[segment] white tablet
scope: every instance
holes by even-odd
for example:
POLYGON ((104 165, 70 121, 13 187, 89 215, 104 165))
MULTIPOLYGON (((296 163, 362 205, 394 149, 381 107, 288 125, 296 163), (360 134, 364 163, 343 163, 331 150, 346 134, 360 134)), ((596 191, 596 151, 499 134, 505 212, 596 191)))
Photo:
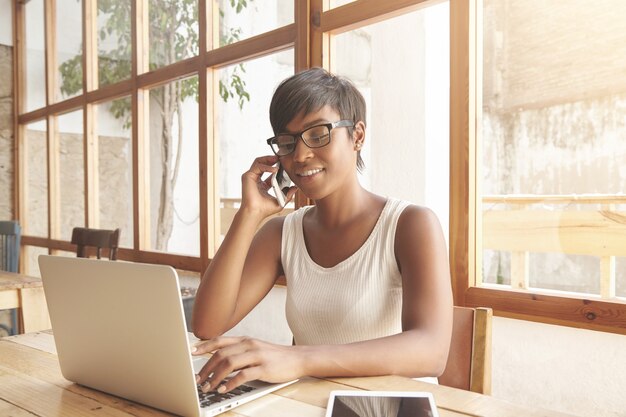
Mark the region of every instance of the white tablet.
POLYGON ((432 394, 427 392, 381 391, 331 391, 327 407, 326 417, 439 417, 432 394))

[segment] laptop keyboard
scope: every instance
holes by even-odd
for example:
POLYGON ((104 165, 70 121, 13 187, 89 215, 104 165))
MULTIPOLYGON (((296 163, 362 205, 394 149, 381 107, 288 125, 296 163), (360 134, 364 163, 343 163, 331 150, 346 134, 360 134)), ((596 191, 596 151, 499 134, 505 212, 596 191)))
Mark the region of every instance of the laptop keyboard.
POLYGON ((221 394, 215 391, 212 391, 205 393, 201 391, 201 386, 197 385, 200 404, 201 407, 206 407, 235 397, 254 390, 255 388, 244 384, 238 387, 227 393, 221 394))

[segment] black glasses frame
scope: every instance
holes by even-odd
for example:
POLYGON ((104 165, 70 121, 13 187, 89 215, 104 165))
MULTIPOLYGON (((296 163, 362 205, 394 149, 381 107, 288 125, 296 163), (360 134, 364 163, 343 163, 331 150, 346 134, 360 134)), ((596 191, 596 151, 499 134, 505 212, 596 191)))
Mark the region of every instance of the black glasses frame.
POLYGON ((294 152, 296 147, 297 141, 300 138, 305 145, 310 148, 320 148, 326 146, 330 143, 331 139, 331 132, 334 128, 345 127, 354 127, 354 123, 350 120, 339 120, 341 121, 320 124, 308 127, 308 128, 300 132, 295 134, 287 133, 281 133, 278 135, 270 138, 266 141, 276 156, 283 156, 288 155, 294 152), (329 136, 328 142, 322 145, 318 146, 312 145, 307 142, 302 135, 309 130, 317 128, 323 126, 327 127, 329 136), (274 146, 278 147, 277 140, 277 136, 289 136, 294 138, 293 149, 289 152, 280 154, 275 150, 274 146))

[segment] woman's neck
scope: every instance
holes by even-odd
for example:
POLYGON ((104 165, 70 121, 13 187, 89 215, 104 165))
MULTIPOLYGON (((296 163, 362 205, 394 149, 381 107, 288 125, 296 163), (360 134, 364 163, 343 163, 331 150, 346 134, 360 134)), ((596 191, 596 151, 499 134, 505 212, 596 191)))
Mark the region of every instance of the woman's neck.
POLYGON ((375 209, 384 204, 385 199, 367 190, 357 183, 357 185, 347 189, 339 190, 332 194, 322 199, 315 201, 315 207, 311 210, 310 219, 316 222, 320 226, 326 228, 339 228, 360 218, 365 214, 380 211, 375 209))

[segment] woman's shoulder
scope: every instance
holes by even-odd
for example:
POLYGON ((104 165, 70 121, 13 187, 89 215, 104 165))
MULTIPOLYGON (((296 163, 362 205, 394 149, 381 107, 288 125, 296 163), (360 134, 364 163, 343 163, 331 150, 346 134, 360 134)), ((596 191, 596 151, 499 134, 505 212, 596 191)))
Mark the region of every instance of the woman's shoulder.
POLYGON ((396 244, 402 246, 406 246, 410 243, 418 243, 425 244, 433 238, 442 234, 442 230, 440 222, 437 216, 433 210, 425 206, 416 205, 412 203, 407 203, 398 220, 398 225, 396 235, 396 244))
POLYGON ((398 221, 400 227, 423 227, 434 223, 439 227, 439 221, 437 216, 432 209, 425 206, 418 205, 407 201, 398 200, 402 202, 404 207, 398 221))

